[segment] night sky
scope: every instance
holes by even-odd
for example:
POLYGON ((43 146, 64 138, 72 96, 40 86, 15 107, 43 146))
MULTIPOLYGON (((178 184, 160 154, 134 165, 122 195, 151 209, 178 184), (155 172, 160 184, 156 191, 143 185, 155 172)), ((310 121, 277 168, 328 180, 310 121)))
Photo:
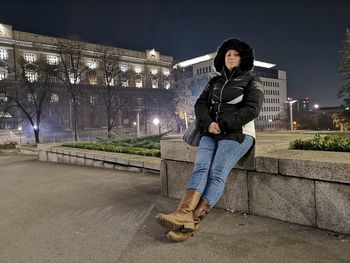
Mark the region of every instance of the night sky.
POLYGON ((247 42, 254 48, 256 59, 277 64, 277 68, 287 71, 288 96, 295 98, 310 97, 312 105, 316 103, 322 106, 338 106, 343 102, 335 96, 340 86, 338 70, 340 61, 340 55, 346 27, 350 27, 350 1, 310 1, 306 0, 302 1, 243 1, 208 0, 196 1, 147 0, 105 1, 13 1, 1 1, 0 23, 11 24, 15 30, 60 37, 77 35, 89 42, 112 45, 118 47, 142 51, 154 48, 163 54, 173 56, 175 61, 181 61, 215 51, 222 40, 229 37, 235 37, 247 42))

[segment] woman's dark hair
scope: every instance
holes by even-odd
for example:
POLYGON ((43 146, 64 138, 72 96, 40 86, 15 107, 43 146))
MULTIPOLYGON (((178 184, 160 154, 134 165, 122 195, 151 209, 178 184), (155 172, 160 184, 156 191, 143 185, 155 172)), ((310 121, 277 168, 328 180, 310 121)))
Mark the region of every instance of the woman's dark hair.
POLYGON ((238 39, 236 39, 230 38, 232 39, 227 39, 222 42, 218 49, 217 54, 214 60, 214 66, 216 70, 216 71, 221 72, 225 63, 225 56, 227 51, 232 49, 236 50, 239 54, 241 58, 241 60, 239 68, 243 71, 248 71, 252 69, 253 68, 254 58, 254 53, 251 47, 246 43, 238 39))

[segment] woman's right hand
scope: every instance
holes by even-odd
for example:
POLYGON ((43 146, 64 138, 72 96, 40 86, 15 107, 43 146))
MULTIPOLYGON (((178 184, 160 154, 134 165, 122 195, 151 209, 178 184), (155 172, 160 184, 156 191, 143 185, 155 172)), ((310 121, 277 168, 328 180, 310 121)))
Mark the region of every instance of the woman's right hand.
POLYGON ((221 132, 220 127, 219 129, 219 124, 215 122, 213 122, 209 125, 208 130, 209 132, 215 134, 220 134, 221 132))

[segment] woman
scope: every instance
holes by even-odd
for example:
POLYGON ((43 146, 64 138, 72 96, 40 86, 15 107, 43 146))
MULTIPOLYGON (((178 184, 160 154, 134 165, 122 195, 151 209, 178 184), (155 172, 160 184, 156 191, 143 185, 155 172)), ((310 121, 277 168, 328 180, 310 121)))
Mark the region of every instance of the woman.
POLYGON ((199 227, 199 223, 217 203, 223 194, 227 178, 231 170, 235 165, 253 146, 255 139, 255 131, 254 120, 259 114, 263 100, 263 89, 260 78, 256 76, 250 71, 253 67, 254 58, 253 51, 248 44, 237 39, 227 39, 221 45, 214 60, 214 67, 220 75, 212 78, 196 102, 195 107, 195 112, 202 135, 194 165, 194 170, 186 191, 176 211, 170 214, 157 214, 156 221, 169 230, 167 237, 174 241, 183 241, 189 238, 199 227))

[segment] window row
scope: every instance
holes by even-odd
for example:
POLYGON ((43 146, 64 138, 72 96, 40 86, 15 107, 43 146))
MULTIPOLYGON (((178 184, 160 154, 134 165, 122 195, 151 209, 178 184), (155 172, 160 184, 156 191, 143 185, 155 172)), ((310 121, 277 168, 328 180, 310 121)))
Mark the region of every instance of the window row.
POLYGON ((262 83, 264 86, 273 87, 279 87, 279 82, 264 81, 262 81, 262 83))
MULTIPOLYGON (((133 69, 136 74, 141 74, 144 70, 142 67, 138 66, 131 66, 125 63, 120 63, 119 68, 122 72, 126 72, 133 69)), ((88 68, 93 69, 99 68, 98 67, 98 60, 93 58, 86 58, 85 60, 85 64, 88 68)), ((37 61, 37 53, 25 52, 23 56, 26 62, 31 63, 37 61)), ((57 65, 59 62, 59 56, 57 55, 47 55, 46 59, 49 65, 57 65)), ((152 75, 157 75, 159 71, 159 70, 155 68, 151 68, 149 73, 152 75)), ((168 76, 170 75, 170 70, 168 69, 163 69, 162 71, 163 75, 168 76)), ((6 52, 6 49, 2 51, 6 52)))
POLYGON ((208 73, 212 72, 212 67, 210 66, 206 67, 205 67, 197 69, 197 75, 208 73))
POLYGON ((279 95, 279 90, 264 90, 264 94, 267 95, 279 95))
POLYGON ((275 111, 279 112, 280 111, 280 107, 275 107, 265 106, 267 107, 262 107, 262 112, 268 112, 266 111, 272 112, 270 111, 275 111))
POLYGON ((279 98, 265 98, 264 101, 264 103, 280 103, 280 102, 279 98))
MULTIPOLYGON (((58 94, 54 93, 52 93, 49 99, 50 103, 58 103, 60 99, 58 94)), ((31 103, 35 103, 33 102, 37 99, 37 95, 35 94, 28 93, 27 96, 27 101, 31 103)), ((97 95, 90 95, 88 101, 91 105, 95 105, 97 101, 98 97, 97 95)), ((130 98, 126 97, 121 97, 119 102, 124 105, 131 103, 130 98)), ((6 102, 9 100, 8 99, 5 93, 0 93, 0 102, 6 102)), ((144 102, 143 98, 139 97, 135 99, 138 106, 142 106, 144 103, 144 102)), ((154 98, 152 101, 153 104, 157 104, 159 103, 157 98, 154 98)), ((78 102, 79 101, 79 97, 77 97, 78 102)))
MULTIPOLYGON (((33 70, 26 70, 25 75, 28 81, 32 82, 37 81, 39 76, 37 72, 33 70)), ((69 74, 69 79, 70 83, 75 84, 79 84, 81 80, 79 76, 76 76, 72 73, 69 74)), ((88 83, 91 85, 97 85, 97 78, 96 74, 92 74, 87 76, 88 83)), ((144 87, 143 86, 143 81, 141 77, 135 77, 134 81, 135 85, 135 87, 140 88, 144 87)), ((8 77, 8 73, 7 69, 3 68, 0 68, 0 80, 6 79, 8 77)), ((151 82, 151 87, 154 88, 158 88, 160 87, 160 83, 158 79, 152 79, 151 82)), ((125 79, 121 81, 121 86, 124 87, 130 87, 129 80, 125 79)), ((49 81, 52 83, 57 83, 59 79, 55 76, 49 76, 49 81)), ((163 87, 166 89, 170 89, 170 81, 166 79, 163 83, 163 87)), ((113 79, 113 78, 108 80, 109 86, 113 86, 118 82, 113 79)), ((105 84, 107 85, 107 80, 105 80, 105 84)))
POLYGON ((277 114, 278 115, 261 115, 257 117, 257 121, 268 121, 270 122, 274 120, 279 120, 280 118, 281 117, 277 114))

